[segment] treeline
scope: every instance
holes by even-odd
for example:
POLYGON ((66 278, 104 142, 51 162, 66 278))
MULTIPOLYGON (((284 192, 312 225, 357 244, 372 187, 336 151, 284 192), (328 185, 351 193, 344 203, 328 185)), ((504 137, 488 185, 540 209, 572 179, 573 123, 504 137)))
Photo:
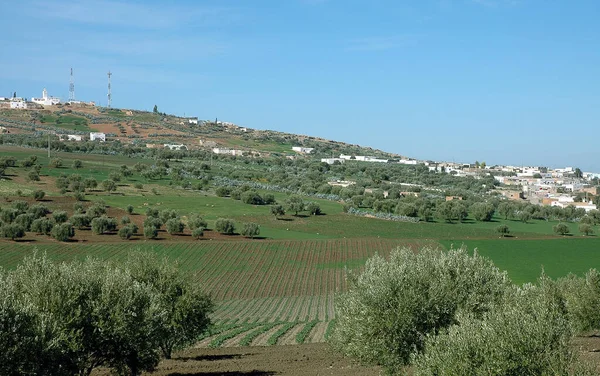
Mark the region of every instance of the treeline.
POLYGON ((591 269, 583 278, 572 275, 554 281, 543 274, 535 284, 515 285, 489 260, 478 255, 470 255, 465 249, 445 251, 424 248, 417 251, 409 248, 392 251, 389 261, 378 255, 369 259, 361 275, 349 275, 349 290, 336 297, 336 324, 328 340, 335 349, 364 363, 382 365, 388 374, 403 374, 409 366, 414 374, 420 376, 451 375, 561 375, 584 376, 597 374, 595 368, 579 361, 577 351, 572 343, 573 336, 587 331, 600 329, 600 273, 591 269))
POLYGON ((45 256, 35 255, 27 258, 13 271, 0 270, 0 337, 0 375, 88 375, 98 367, 109 367, 118 375, 137 375, 155 368, 161 357, 170 358, 173 351, 192 345, 204 334, 210 324, 209 314, 214 304, 189 275, 182 272, 176 264, 147 253, 131 253, 126 261, 119 264, 91 259, 66 263, 54 263, 45 256))

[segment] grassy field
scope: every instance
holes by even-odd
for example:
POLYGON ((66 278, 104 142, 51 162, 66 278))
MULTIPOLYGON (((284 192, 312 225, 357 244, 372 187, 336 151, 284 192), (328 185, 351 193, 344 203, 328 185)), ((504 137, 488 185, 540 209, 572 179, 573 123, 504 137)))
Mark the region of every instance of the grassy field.
MULTIPOLYGON (((182 267, 197 274, 198 281, 217 301, 214 332, 202 342, 202 346, 232 346, 242 344, 280 344, 323 341, 335 315, 333 304, 335 294, 346 289, 345 274, 347 270, 360 270, 367 259, 376 253, 386 255, 395 247, 404 245, 416 248, 423 245, 446 248, 465 246, 490 258, 517 283, 533 282, 543 270, 553 278, 573 273, 581 274, 591 268, 600 268, 600 237, 582 237, 575 223, 568 223, 573 236, 561 237, 554 235, 551 227, 557 223, 535 220, 526 223, 495 217, 491 223, 468 220, 463 223, 409 223, 354 216, 343 212, 341 203, 310 198, 304 199, 318 202, 325 215, 286 215, 278 219, 271 215, 269 206, 248 205, 234 199, 216 197, 212 190, 198 191, 171 186, 169 177, 150 181, 136 173, 130 178, 121 180, 117 192, 111 194, 97 190, 86 193, 87 204, 101 199, 110 207, 123 209, 128 205, 133 205, 135 214, 144 214, 147 208, 174 209, 184 217, 195 213, 203 215, 211 229, 216 219, 223 217, 234 219, 239 229, 244 222, 255 222, 261 225, 261 240, 244 240, 239 236, 192 241, 170 237, 166 240, 148 241, 141 239, 124 243, 114 236, 110 242, 101 239, 64 243, 30 236, 23 242, 0 241, 0 266, 11 268, 36 249, 59 261, 90 256, 118 261, 133 249, 165 255, 181 262, 182 267), (500 238, 494 229, 501 224, 509 225, 511 237, 500 238), (143 189, 133 189, 133 182, 143 183, 143 189)), ((131 167, 137 162, 153 164, 153 160, 134 159, 122 156, 58 153, 52 152, 51 158, 62 157, 64 168, 50 168, 46 151, 0 146, 0 152, 22 159, 35 154, 42 166, 40 182, 28 182, 23 177, 23 169, 8 168, 9 179, 0 180, 0 193, 8 201, 16 199, 17 189, 26 195, 36 189, 43 189, 48 195, 47 206, 62 203, 69 211, 73 203, 65 200, 55 187, 54 180, 61 174, 80 174, 83 178, 94 177, 99 182, 108 178, 108 174, 124 164, 131 167), (83 167, 77 170, 71 167, 74 159, 83 160, 83 167)), ((282 193, 270 192, 282 204, 288 196, 282 193)), ((260 166, 247 166, 258 171, 260 166)), ((174 165, 182 162, 170 161, 174 165)))
POLYGON ((87 126, 89 121, 83 117, 72 115, 46 115, 41 118, 41 122, 46 125, 51 125, 56 126, 62 128, 80 131, 89 131, 94 130, 87 126))

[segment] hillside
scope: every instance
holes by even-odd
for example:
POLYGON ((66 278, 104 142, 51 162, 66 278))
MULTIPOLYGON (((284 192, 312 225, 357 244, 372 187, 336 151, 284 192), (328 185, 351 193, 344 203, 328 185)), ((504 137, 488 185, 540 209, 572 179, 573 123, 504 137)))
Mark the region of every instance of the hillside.
POLYGON ((343 154, 365 155, 388 158, 401 158, 397 155, 368 147, 340 142, 307 135, 298 135, 270 130, 262 130, 252 129, 226 122, 197 120, 195 124, 188 118, 165 114, 123 109, 111 109, 99 107, 67 105, 58 105, 40 109, 10 109, 4 108, 0 110, 0 126, 5 127, 8 134, 34 134, 51 132, 60 135, 75 134, 89 137, 89 132, 99 132, 106 133, 108 141, 118 141, 124 144, 132 144, 138 146, 162 148, 164 144, 184 145, 189 150, 218 148, 240 150, 244 155, 263 156, 294 156, 299 154, 291 150, 293 146, 297 146, 316 149, 310 154, 319 157, 331 157, 343 154))

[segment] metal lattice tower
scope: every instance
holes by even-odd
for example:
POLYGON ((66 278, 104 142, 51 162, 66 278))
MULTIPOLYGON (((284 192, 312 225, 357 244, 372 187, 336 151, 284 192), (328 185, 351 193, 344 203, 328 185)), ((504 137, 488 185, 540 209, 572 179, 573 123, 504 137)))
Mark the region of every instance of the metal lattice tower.
POLYGON ((111 106, 111 76, 112 74, 109 70, 108 75, 108 92, 107 96, 108 100, 108 108, 112 107, 111 106))
POLYGON ((69 102, 74 101, 75 101, 75 91, 73 73, 73 68, 71 68, 70 73, 69 95, 69 102))

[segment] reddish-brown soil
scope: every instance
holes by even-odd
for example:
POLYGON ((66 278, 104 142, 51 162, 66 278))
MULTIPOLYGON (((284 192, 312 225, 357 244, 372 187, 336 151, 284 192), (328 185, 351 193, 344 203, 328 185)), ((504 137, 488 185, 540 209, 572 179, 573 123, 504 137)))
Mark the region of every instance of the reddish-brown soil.
MULTIPOLYGON (((284 345, 265 347, 234 347, 214 349, 198 348, 187 350, 177 354, 170 360, 163 360, 151 375, 164 376, 188 375, 203 376, 256 376, 279 375, 302 376, 320 375, 362 376, 379 375, 383 372, 380 367, 369 367, 360 365, 332 351, 328 345, 323 343, 318 344, 284 345)), ((583 360, 600 366, 600 337, 579 337, 575 339, 574 345, 583 360)), ((98 370, 91 374, 95 376, 109 376, 108 370, 98 370)))
MULTIPOLYGON (((365 367, 354 363, 350 360, 335 353, 325 344, 305 344, 301 345, 273 346, 269 347, 242 347, 211 349, 193 349, 179 353, 172 360, 163 360, 156 371, 150 374, 160 376, 168 375, 172 376, 181 375, 214 376, 220 375, 231 376, 295 375, 300 376, 322 375, 359 376, 373 376, 380 375, 380 367, 365 367)), ((92 375, 97 376, 110 374, 106 371, 96 371, 92 375)))

